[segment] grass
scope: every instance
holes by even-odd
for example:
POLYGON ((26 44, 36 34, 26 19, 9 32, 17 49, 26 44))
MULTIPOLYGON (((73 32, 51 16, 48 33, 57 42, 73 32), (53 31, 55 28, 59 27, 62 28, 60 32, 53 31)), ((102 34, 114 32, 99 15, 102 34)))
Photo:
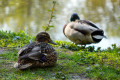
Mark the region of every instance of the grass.
POLYGON ((5 42, 1 43, 6 45, 2 45, 0 44, 1 47, 6 47, 7 49, 7 51, 0 54, 0 80, 17 80, 15 79, 22 80, 56 80, 61 79, 59 80, 80 79, 80 78, 82 79, 109 80, 119 80, 120 78, 120 47, 117 47, 116 44, 113 44, 112 47, 105 50, 101 50, 101 48, 99 48, 95 50, 94 46, 87 47, 81 46, 77 46, 74 44, 69 42, 59 41, 54 41, 59 45, 52 45, 56 50, 58 53, 58 59, 57 63, 54 67, 38 68, 23 70, 24 71, 14 69, 13 66, 14 64, 17 60, 17 52, 20 50, 17 48, 20 48, 25 45, 29 43, 29 40, 34 40, 34 37, 27 35, 23 32, 13 33, 15 32, 7 32, 1 31, 0 33, 5 33, 0 35, 0 41, 3 41, 9 39, 9 43, 7 42, 5 42), (19 39, 16 39, 14 42, 13 40, 15 36, 19 36, 19 39), (21 42, 21 44, 18 43, 21 42), (24 35, 21 35, 22 34, 24 35), (18 45, 20 46, 17 46, 18 45))
POLYGON ((33 41, 34 37, 33 37, 29 35, 28 37, 28 35, 23 32, 25 31, 21 31, 17 33, 9 31, 0 31, 0 47, 4 47, 11 48, 21 47, 25 45, 26 44, 27 44, 32 41, 33 41))

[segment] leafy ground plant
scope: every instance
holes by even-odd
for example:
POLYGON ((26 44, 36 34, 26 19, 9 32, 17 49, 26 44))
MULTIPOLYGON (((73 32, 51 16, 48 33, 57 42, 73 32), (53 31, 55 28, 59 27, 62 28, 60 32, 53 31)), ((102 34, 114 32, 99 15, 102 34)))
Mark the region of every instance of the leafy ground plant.
POLYGON ((0 31, 0 47, 10 47, 8 48, 20 47, 24 46, 24 45, 29 43, 34 40, 33 39, 30 35, 28 37, 28 35, 23 32, 25 31, 21 31, 17 33, 9 31, 0 31))
POLYGON ((94 46, 85 47, 83 46, 78 46, 70 42, 60 41, 54 41, 59 45, 52 45, 56 50, 58 53, 58 59, 57 64, 53 67, 39 68, 35 68, 24 70, 17 70, 13 68, 14 63, 17 61, 17 53, 21 47, 22 47, 26 44, 28 44, 30 40, 33 41, 34 39, 34 37, 27 35, 23 32, 13 33, 15 32, 7 32, 1 31, 0 34, 0 41, 4 41, 0 44, 2 48, 3 47, 5 47, 7 49, 6 51, 1 53, 0 56, 0 80, 17 80, 15 79, 22 80, 28 80, 26 79, 33 80, 56 80, 60 79, 61 80, 80 79, 89 80, 87 79, 96 80, 119 80, 120 78, 120 47, 117 47, 116 44, 113 44, 112 47, 105 50, 101 50, 100 48, 96 50, 95 51, 94 46), (9 39, 9 42, 5 41, 5 40, 9 39), (17 38, 16 40, 16 36, 20 36, 17 38), (5 44, 6 45, 1 45, 1 44, 5 44), (15 41, 13 41, 14 39, 15 37, 15 41), (11 49, 8 48, 11 47, 11 49), (21 44, 18 43, 20 42, 21 44))

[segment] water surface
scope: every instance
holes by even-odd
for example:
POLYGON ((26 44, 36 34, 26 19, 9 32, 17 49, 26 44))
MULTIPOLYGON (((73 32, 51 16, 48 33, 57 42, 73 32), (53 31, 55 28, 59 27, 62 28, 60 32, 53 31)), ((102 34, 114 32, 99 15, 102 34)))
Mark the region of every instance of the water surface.
MULTIPOLYGON (((83 19, 89 20, 95 23, 97 26, 105 31, 105 35, 107 36, 107 39, 103 39, 100 43, 96 44, 91 44, 97 47, 102 47, 102 49, 104 49, 110 46, 115 43, 118 45, 120 44, 120 4, 120 0, 57 0, 57 4, 56 4, 54 13, 55 17, 52 21, 52 23, 50 23, 56 27, 52 28, 48 31, 53 39, 55 40, 70 41, 64 36, 63 31, 63 26, 67 23, 69 22, 69 17, 70 19, 71 14, 75 12, 79 14, 80 18, 83 19)), ((27 34, 30 34, 35 35, 39 32, 45 30, 41 27, 47 24, 50 17, 50 14, 49 9, 51 9, 53 4, 52 3, 53 0, 0 0, 0 30, 8 31, 10 30, 14 32, 17 32, 21 30, 25 30, 27 34)))

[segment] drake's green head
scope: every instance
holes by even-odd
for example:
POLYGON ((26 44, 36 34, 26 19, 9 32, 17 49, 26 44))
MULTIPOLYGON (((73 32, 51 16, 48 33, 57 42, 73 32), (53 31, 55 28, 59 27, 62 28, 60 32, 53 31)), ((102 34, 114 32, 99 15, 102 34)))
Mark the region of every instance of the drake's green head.
POLYGON ((77 13, 73 13, 71 16, 70 20, 71 22, 76 20, 80 20, 80 18, 77 13))
POLYGON ((49 34, 46 32, 41 32, 37 34, 35 40, 35 42, 42 42, 54 44, 56 45, 56 43, 51 40, 53 39, 51 39, 49 34))

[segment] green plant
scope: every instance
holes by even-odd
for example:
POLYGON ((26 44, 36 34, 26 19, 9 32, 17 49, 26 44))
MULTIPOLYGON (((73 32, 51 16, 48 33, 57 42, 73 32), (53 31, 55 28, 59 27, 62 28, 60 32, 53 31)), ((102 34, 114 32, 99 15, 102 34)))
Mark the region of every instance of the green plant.
POLYGON ((53 6, 51 10, 48 11, 52 12, 50 14, 50 18, 48 22, 47 26, 41 26, 45 29, 45 33, 46 31, 50 31, 48 30, 52 27, 55 27, 49 23, 51 23, 53 18, 55 17, 54 14, 53 14, 56 3, 56 1, 53 1, 53 6))
POLYGON ((9 31, 0 31, 0 47, 6 47, 13 48, 18 47, 22 47, 27 44, 33 41, 34 38, 32 36, 28 36, 24 31, 17 32, 17 33, 9 31))
POLYGON ((107 49, 103 50, 100 48, 99 48, 95 50, 95 48, 94 46, 84 47, 86 46, 75 45, 74 43, 62 41, 54 41, 59 45, 52 45, 58 53, 58 60, 56 65, 52 67, 41 68, 37 68, 29 69, 22 71, 17 70, 13 68, 14 63, 17 61, 17 53, 20 46, 17 45, 25 46, 24 45, 29 43, 29 40, 33 41, 34 39, 34 37, 28 35, 23 32, 13 33, 15 32, 8 32, 0 31, 0 41, 3 41, 2 46, 3 47, 5 47, 10 48, 7 46, 13 44, 12 47, 12 49, 8 49, 7 51, 0 54, 0 79, 3 80, 10 79, 8 80, 23 79, 27 79, 34 80, 38 79, 43 80, 43 79, 48 80, 55 80, 64 79, 62 80, 69 79, 80 79, 81 77, 84 79, 94 79, 111 80, 109 79, 115 80, 119 80, 120 78, 120 63, 120 47, 116 46, 116 44, 110 45, 112 46, 107 49), (21 44, 18 43, 21 42, 21 44), (10 77, 7 77, 8 76, 10 77), (85 77, 87 78, 84 78, 85 77))

